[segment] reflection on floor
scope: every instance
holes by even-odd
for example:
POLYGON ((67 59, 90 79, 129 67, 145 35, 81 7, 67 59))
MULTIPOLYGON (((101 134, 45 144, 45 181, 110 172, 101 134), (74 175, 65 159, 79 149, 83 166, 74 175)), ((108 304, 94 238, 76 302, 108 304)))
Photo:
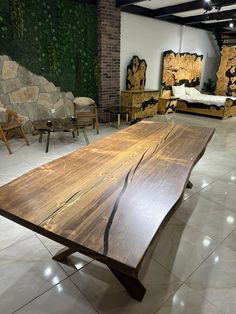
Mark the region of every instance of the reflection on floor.
MULTIPOLYGON (((63 314, 88 313, 167 314, 184 313, 188 314, 219 313, 236 313, 236 162, 236 117, 225 120, 182 114, 171 114, 167 116, 155 116, 155 120, 202 126, 211 126, 216 128, 216 132, 203 157, 195 167, 190 178, 194 185, 193 189, 186 191, 184 201, 164 230, 153 254, 151 262, 143 281, 148 290, 142 304, 130 298, 109 270, 103 265, 80 254, 74 254, 71 260, 77 268, 71 268, 53 261, 51 257, 61 246, 0 216, 0 314, 15 313, 19 314, 32 313, 63 314)), ((25 147, 22 140, 11 140, 13 154, 9 155, 5 147, 0 142, 0 186, 35 167, 68 153, 85 145, 83 136, 74 139, 70 133, 55 134, 51 138, 49 154, 45 154, 45 142, 40 144, 37 137, 30 137, 31 147, 25 147)), ((91 143, 118 130, 101 124, 101 133, 97 136, 92 129, 87 132, 91 143)))

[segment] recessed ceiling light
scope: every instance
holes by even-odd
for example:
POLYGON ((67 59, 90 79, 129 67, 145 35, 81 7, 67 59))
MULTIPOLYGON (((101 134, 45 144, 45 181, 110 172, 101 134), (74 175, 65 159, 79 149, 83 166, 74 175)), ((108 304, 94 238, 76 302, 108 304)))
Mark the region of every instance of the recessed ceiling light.
POLYGON ((229 25, 230 28, 233 28, 234 27, 234 23, 232 22, 230 22, 229 25))

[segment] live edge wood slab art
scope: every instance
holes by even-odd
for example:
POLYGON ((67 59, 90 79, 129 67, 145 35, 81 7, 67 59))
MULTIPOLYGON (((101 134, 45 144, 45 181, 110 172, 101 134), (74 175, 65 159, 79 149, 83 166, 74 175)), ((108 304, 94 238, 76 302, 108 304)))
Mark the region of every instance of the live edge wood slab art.
POLYGON ((225 46, 224 45, 221 51, 221 60, 219 68, 217 74, 217 80, 216 93, 217 95, 236 96, 236 46, 229 47, 225 46))
POLYGON ((176 85, 180 85, 184 83, 187 86, 196 86, 200 85, 201 73, 202 71, 203 55, 199 55, 195 53, 176 53, 170 50, 163 53, 163 69, 162 84, 165 89, 171 89, 172 86, 176 85))
POLYGON ((143 59, 139 59, 139 57, 134 55, 130 63, 127 67, 126 90, 144 90, 146 81, 146 73, 147 65, 145 60, 143 59))
POLYGON ((193 167, 203 154, 208 142, 213 135, 214 129, 152 122, 141 122, 104 139, 35 169, 0 188, 0 214, 28 228, 60 243, 67 247, 66 251, 58 253, 55 259, 60 260, 73 252, 77 251, 96 259, 106 264, 134 299, 141 301, 145 293, 145 289, 138 277, 145 264, 152 244, 158 233, 174 211, 188 182, 189 176, 193 167))

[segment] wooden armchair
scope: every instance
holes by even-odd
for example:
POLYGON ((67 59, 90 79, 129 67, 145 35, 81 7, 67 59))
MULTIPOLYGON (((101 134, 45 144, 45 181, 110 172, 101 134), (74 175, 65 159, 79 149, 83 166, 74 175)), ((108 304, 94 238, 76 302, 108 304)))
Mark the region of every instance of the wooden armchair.
POLYGON ((6 146, 9 152, 9 154, 12 154, 11 148, 10 148, 8 140, 11 132, 17 129, 19 129, 19 131, 27 146, 29 146, 29 143, 26 136, 24 131, 22 127, 22 122, 17 113, 9 110, 6 110, 7 117, 7 121, 5 122, 0 122, 0 138, 2 139, 6 146))
POLYGON ((94 100, 88 97, 76 97, 73 102, 74 106, 74 114, 76 118, 83 121, 84 120, 91 120, 94 129, 96 125, 96 130, 97 134, 99 134, 99 130, 98 117, 97 108, 96 104, 94 100))

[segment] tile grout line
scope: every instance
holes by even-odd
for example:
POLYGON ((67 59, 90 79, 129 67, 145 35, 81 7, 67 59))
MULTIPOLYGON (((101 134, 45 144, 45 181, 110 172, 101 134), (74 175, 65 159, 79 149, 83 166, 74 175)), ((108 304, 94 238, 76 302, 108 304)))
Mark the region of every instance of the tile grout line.
POLYGON ((38 295, 34 297, 30 300, 27 302, 22 306, 10 313, 13 314, 22 309, 26 306, 31 303, 35 300, 37 299, 46 293, 50 290, 55 288, 55 287, 63 282, 69 278, 65 278, 59 282, 55 285, 49 288, 43 292, 38 295))

